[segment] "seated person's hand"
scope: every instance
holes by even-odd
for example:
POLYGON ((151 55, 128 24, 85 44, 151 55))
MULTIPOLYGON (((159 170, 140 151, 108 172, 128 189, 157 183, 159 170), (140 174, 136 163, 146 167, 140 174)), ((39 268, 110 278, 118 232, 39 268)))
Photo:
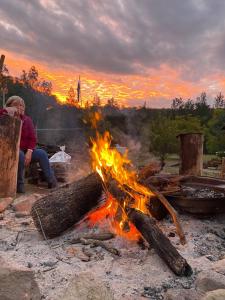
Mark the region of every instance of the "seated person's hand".
POLYGON ((17 117, 19 115, 18 112, 18 111, 16 107, 6 107, 5 109, 9 115, 13 117, 17 117))
POLYGON ((25 166, 29 166, 29 165, 31 161, 32 155, 32 151, 28 149, 25 155, 25 166))

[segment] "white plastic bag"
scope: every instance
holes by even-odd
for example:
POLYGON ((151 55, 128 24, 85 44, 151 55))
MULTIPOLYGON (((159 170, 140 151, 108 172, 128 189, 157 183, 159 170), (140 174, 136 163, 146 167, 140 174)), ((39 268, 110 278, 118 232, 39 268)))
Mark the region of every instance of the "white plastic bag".
POLYGON ((58 152, 53 155, 49 160, 50 163, 69 163, 71 159, 71 156, 69 155, 65 152, 65 146, 61 146, 60 149, 61 151, 58 152))

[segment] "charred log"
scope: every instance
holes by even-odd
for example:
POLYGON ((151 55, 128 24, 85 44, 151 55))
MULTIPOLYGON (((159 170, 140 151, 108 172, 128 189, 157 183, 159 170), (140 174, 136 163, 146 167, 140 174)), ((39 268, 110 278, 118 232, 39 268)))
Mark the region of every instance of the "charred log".
POLYGON ((57 236, 81 220, 85 215, 87 213, 99 205, 101 200, 100 198, 102 191, 102 185, 100 177, 97 174, 93 173, 78 181, 64 186, 57 189, 50 194, 38 200, 34 204, 31 211, 35 226, 47 238, 52 238, 57 236))
MULTIPOLYGON (((175 274, 182 276, 189 276, 192 272, 191 267, 187 263, 185 259, 180 255, 176 249, 169 240, 158 227, 156 224, 156 220, 152 217, 148 216, 141 212, 131 208, 127 207, 125 209, 128 213, 128 218, 136 227, 141 234, 146 240, 147 242, 151 244, 159 255, 167 264, 175 274)), ((108 187, 109 191, 116 199, 122 203, 123 199, 128 196, 123 190, 117 186, 116 182, 112 180, 108 187)), ((158 192, 154 189, 154 193, 156 191, 156 195, 161 197, 158 192)), ((130 199, 130 203, 132 203, 132 199, 130 199)))
MULTIPOLYGON (((147 203, 147 205, 146 205, 149 210, 151 215, 159 220, 165 213, 164 207, 170 214, 173 220, 176 227, 177 232, 180 238, 181 243, 184 244, 186 243, 185 235, 184 234, 182 228, 180 224, 176 210, 172 207, 165 197, 153 186, 149 184, 148 183, 148 187, 150 187, 150 189, 155 195, 152 199, 155 199, 155 196, 158 198, 155 200, 153 200, 153 204, 150 205, 151 202, 147 203), (159 200, 161 203, 162 205, 159 204, 159 200), (162 215, 159 214, 162 213, 162 215)), ((123 201, 127 196, 127 195, 121 188, 120 189, 115 181, 116 180, 111 180, 108 186, 108 189, 111 194, 119 201, 123 201)), ((132 205, 133 200, 130 196, 130 205, 132 205)))
POLYGON ((150 217, 135 209, 129 209, 128 214, 130 220, 135 226, 139 231, 148 243, 155 249, 157 253, 166 263, 169 267, 176 275, 183 276, 188 276, 192 274, 192 270, 190 266, 184 258, 180 255, 176 249, 171 243, 169 239, 167 238, 156 224, 155 218, 150 217))

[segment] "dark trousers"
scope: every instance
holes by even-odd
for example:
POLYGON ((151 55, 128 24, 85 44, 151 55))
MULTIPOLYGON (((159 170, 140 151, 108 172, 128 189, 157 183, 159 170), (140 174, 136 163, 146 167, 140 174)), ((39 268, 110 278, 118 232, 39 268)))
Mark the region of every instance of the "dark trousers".
MULTIPOLYGON (((50 166, 49 160, 47 154, 44 150, 40 149, 34 149, 32 153, 32 157, 31 162, 38 162, 42 171, 43 171, 46 181, 49 183, 54 181, 54 174, 50 166)), ((17 184, 20 185, 24 184, 24 179, 25 159, 25 154, 21 149, 19 153, 19 158, 18 173, 17 184)))

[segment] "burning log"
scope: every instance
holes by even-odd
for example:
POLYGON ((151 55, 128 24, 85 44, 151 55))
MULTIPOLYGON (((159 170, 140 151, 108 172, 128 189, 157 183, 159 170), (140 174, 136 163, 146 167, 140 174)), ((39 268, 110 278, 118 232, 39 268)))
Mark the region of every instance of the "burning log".
POLYGON ((85 214, 100 204, 101 199, 100 198, 102 191, 102 185, 100 177, 95 172, 80 180, 79 181, 71 183, 57 189, 50 194, 36 201, 33 206, 31 212, 35 225, 39 231, 46 237, 52 238, 57 236, 81 220, 85 214))
POLYGON ((153 218, 146 215, 141 212, 131 208, 128 211, 128 216, 130 220, 136 227, 148 243, 153 246, 157 253, 166 263, 169 267, 176 275, 183 276, 188 276, 192 274, 192 270, 190 266, 184 258, 180 255, 176 249, 171 243, 169 239, 165 236, 156 224, 156 222, 153 218))
MULTIPOLYGON (((164 196, 160 193, 158 191, 155 187, 148 183, 148 186, 151 190, 157 197, 164 206, 169 212, 171 215, 176 227, 178 235, 179 235, 181 243, 184 244, 186 243, 185 235, 184 234, 178 218, 177 213, 164 196)), ((113 180, 111 180, 109 185, 108 188, 109 192, 113 195, 114 198, 119 199, 119 201, 123 201, 127 196, 122 190, 123 189, 118 188, 117 183, 113 180)), ((150 209, 150 214, 152 211, 152 216, 156 217, 157 219, 161 219, 157 217, 160 216, 160 212, 157 212, 158 206, 158 202, 154 201, 153 205, 149 204, 148 205, 149 211, 150 209)), ((132 203, 132 198, 131 201, 132 203)))
MULTIPOLYGON (((127 212, 128 220, 132 222, 144 238, 152 245, 159 255, 167 264, 175 274, 182 276, 184 275, 187 276, 192 273, 191 267, 187 264, 186 260, 182 257, 156 224, 156 220, 152 217, 146 215, 142 212, 127 206, 123 209, 127 212)), ((112 180, 109 185, 108 188, 109 191, 113 196, 115 198, 122 203, 125 196, 125 192, 123 192, 121 188, 118 188, 116 182, 112 180)), ((182 242, 184 238, 184 236, 181 228, 179 224, 178 229, 181 230, 180 237, 183 237, 182 242)), ((163 195, 162 197, 154 188, 154 193, 162 199, 163 195)), ((166 204, 168 209, 168 202, 167 204, 166 204)), ((132 199, 129 200, 132 202, 132 199)))
POLYGON ((177 230, 177 232, 180 238, 181 243, 184 244, 186 243, 185 235, 184 234, 182 228, 178 219, 177 212, 175 210, 163 195, 159 192, 158 191, 155 187, 149 184, 149 186, 151 189, 151 191, 155 193, 155 194, 161 202, 170 213, 171 215, 177 230))

